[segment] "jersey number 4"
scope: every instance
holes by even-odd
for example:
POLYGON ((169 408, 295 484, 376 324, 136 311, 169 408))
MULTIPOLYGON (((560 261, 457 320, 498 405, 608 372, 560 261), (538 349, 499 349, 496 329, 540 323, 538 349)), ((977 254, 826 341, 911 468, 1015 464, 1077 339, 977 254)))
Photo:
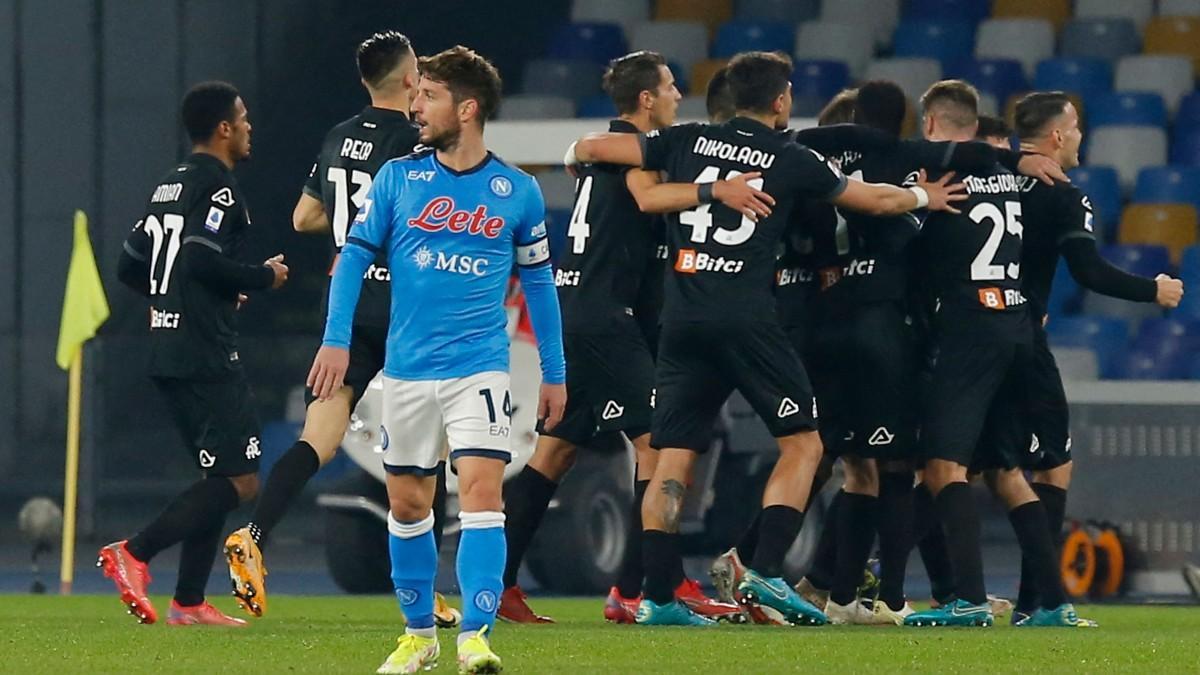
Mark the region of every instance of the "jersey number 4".
POLYGON ((372 185, 372 177, 369 173, 358 170, 349 170, 339 167, 328 167, 326 179, 335 185, 334 209, 332 227, 335 244, 340 249, 346 242, 348 226, 351 215, 350 206, 352 205, 355 213, 361 208, 372 185), (351 194, 349 189, 352 184, 356 190, 351 194))
POLYGON ((995 258, 1006 232, 1016 236, 1019 240, 1023 235, 1023 227, 1020 221, 1022 214, 1020 201, 1005 201, 1003 213, 996 204, 986 202, 978 203, 967 215, 973 222, 983 224, 986 220, 991 222, 991 231, 983 246, 973 261, 970 268, 972 281, 994 281, 1004 279, 1006 275, 1012 279, 1018 279, 1020 275, 1020 263, 1008 263, 1007 266, 995 263, 995 258))
POLYGON ((164 214, 161 221, 154 215, 147 216, 143 224, 143 229, 151 239, 152 251, 150 270, 150 295, 167 295, 171 276, 176 258, 179 252, 181 243, 181 235, 184 225, 184 218, 180 214, 164 214))
POLYGON ((567 229, 567 236, 572 240, 572 254, 580 255, 585 252, 587 240, 590 235, 590 224, 587 220, 588 209, 590 202, 593 181, 593 177, 589 176, 584 178, 578 190, 578 194, 567 229))
MULTIPOLYGON (((711 212, 711 204, 703 204, 696 207, 680 212, 678 217, 680 224, 690 226, 692 230, 690 241, 696 243, 705 243, 714 224, 714 218, 711 212)), ((732 230, 720 228, 712 235, 712 239, 718 243, 730 246, 736 246, 744 243, 750 239, 756 228, 756 222, 743 215, 737 228, 732 230)), ((694 183, 711 183, 720 179, 720 169, 715 166, 708 166, 695 178, 694 183)), ((748 181, 749 186, 762 190, 764 181, 761 177, 748 181)), ((742 172, 731 170, 726 174, 726 180, 740 176, 742 172)))

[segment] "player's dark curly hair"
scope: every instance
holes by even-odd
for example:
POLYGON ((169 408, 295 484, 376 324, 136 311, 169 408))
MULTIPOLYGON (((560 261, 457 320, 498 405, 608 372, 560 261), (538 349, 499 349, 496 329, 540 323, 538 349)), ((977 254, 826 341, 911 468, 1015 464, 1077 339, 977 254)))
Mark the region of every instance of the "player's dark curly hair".
POLYGON ((979 115, 979 122, 976 134, 976 139, 984 139, 996 137, 1008 138, 1012 136, 1013 131, 1005 121, 998 117, 990 115, 979 115))
POLYGON ((731 91, 728 80, 727 68, 722 68, 713 74, 706 91, 706 111, 711 123, 723 123, 735 116, 735 108, 731 91))
POLYGON ((896 83, 886 80, 873 80, 864 83, 858 87, 855 108, 855 122, 869 126, 899 136, 901 132, 907 108, 907 101, 904 92, 896 83))
POLYGON ((662 78, 660 66, 666 65, 666 61, 660 54, 650 51, 637 51, 612 60, 602 78, 603 89, 611 98, 620 114, 629 114, 637 111, 641 92, 645 91, 656 92, 662 78))
POLYGON ((375 33, 361 43, 356 50, 356 62, 361 77, 371 88, 378 88, 392 71, 407 57, 411 50, 411 43, 408 37, 394 29, 375 33))
POLYGON ((221 122, 235 122, 236 102, 240 95, 237 89, 231 83, 220 81, 207 81, 195 85, 189 89, 183 98, 181 106, 181 114, 183 125, 192 143, 199 143, 209 141, 221 122))
POLYGON ((1035 138, 1042 134, 1053 119, 1065 113, 1066 107, 1070 100, 1066 93, 1059 91, 1050 92, 1035 92, 1027 95, 1020 99, 1015 107, 1014 126, 1018 137, 1023 140, 1035 138))
POLYGON ((456 104, 469 99, 476 101, 480 111, 478 117, 481 126, 494 115, 499 105, 502 83, 498 70, 485 58, 467 47, 458 45, 432 56, 419 58, 419 67, 422 77, 446 85, 450 91, 456 104))
POLYGON ((792 59, 784 52, 771 52, 753 51, 739 54, 733 57, 726 68, 730 88, 736 109, 762 113, 771 112, 773 102, 787 90, 793 68, 792 59))

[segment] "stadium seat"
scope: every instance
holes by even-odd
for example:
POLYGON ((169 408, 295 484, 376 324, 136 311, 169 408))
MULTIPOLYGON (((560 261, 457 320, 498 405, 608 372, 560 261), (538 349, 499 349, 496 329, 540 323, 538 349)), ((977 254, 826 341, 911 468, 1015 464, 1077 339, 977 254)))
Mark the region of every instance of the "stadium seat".
POLYGON ((547 56, 558 59, 590 61, 601 64, 606 64, 613 59, 629 52, 622 27, 614 23, 569 23, 558 27, 551 35, 547 56))
POLYGON ((739 19, 779 22, 793 24, 818 18, 821 10, 821 0, 736 0, 735 17, 739 19))
POLYGON ((707 121, 708 118, 706 104, 706 96, 702 95, 684 97, 680 102, 677 112, 677 120, 700 121, 707 121))
POLYGON ((1077 309, 1082 289, 1072 276, 1065 261, 1060 259, 1056 268, 1052 284, 1050 297, 1047 304, 1047 313, 1053 317, 1062 316, 1074 313, 1077 309))
POLYGON ((1073 19, 1063 29, 1060 41, 1060 55, 1064 57, 1094 58, 1113 62, 1124 56, 1140 53, 1141 39, 1136 25, 1129 19, 1113 18, 1073 19))
POLYGON ((1144 34, 1144 51, 1148 54, 1179 54, 1192 59, 1194 68, 1200 71, 1200 17, 1156 17, 1147 24, 1144 34))
POLYGON ((1193 92, 1195 81, 1192 62, 1187 57, 1172 55, 1140 55, 1123 57, 1117 64, 1115 86, 1116 91, 1149 91, 1161 94, 1169 114, 1174 115, 1184 95, 1193 92))
POLYGON ((1176 130, 1188 130, 1200 127, 1200 91, 1194 91, 1186 95, 1181 99, 1179 107, 1175 115, 1175 120, 1176 130))
POLYGON ((826 59, 843 61, 849 66, 852 77, 857 78, 861 77, 874 52, 874 42, 872 36, 863 32, 861 28, 853 24, 830 23, 825 21, 813 21, 800 24, 797 33, 794 56, 799 59, 826 59))
POLYGON ((942 78, 942 68, 937 60, 925 58, 892 58, 872 61, 867 68, 864 79, 869 80, 881 79, 894 81, 904 92, 910 101, 915 105, 928 87, 942 78))
POLYGON ((711 34, 715 34, 717 27, 733 17, 733 0, 656 0, 654 18, 658 20, 680 20, 699 21, 705 24, 711 34))
POLYGON ((1139 29, 1145 26, 1154 14, 1154 0, 1075 0, 1075 18, 1122 18, 1132 20, 1139 29))
POLYGON ((1190 203, 1200 210, 1200 167, 1164 166, 1146 168, 1139 172, 1133 196, 1134 202, 1149 203, 1190 203))
POLYGON ((691 70, 688 81, 688 90, 695 96, 705 96, 708 84, 715 73, 724 68, 727 63, 727 59, 707 59, 694 64, 691 70))
POLYGON ((837 61, 811 60, 795 62, 792 78, 793 116, 813 116, 837 93, 848 86, 850 82, 849 69, 845 63, 837 61))
POLYGON ((1186 378, 1186 369, 1183 365, 1183 358, 1176 356, 1156 355, 1138 350, 1133 350, 1123 355, 1118 362, 1113 379, 1130 380, 1163 380, 1182 379, 1186 378))
POLYGON ((990 19, 981 23, 978 30, 975 52, 977 58, 1013 59, 1022 63, 1027 76, 1032 76, 1037 63, 1054 55, 1055 33, 1052 23, 1042 19, 990 19))
POLYGON ((1089 165, 1071 170, 1068 174, 1074 184, 1088 197, 1093 206, 1095 224, 1098 230, 1097 236, 1103 239, 1101 232, 1105 234, 1112 232, 1121 215, 1121 189, 1118 174, 1111 166, 1089 165))
POLYGON ((602 70, 600 66, 594 63, 583 61, 568 61, 549 59, 536 59, 526 63, 523 71, 521 92, 527 94, 538 94, 550 96, 564 96, 577 100, 599 93, 602 70))
MULTIPOLYGON (((571 215, 572 209, 547 209, 545 218, 546 222, 552 261, 556 266, 560 255, 566 248, 567 244, 566 233, 571 215)), ((539 176, 539 185, 541 177, 539 176)))
MULTIPOLYGON (((894 30, 900 19, 900 0, 839 0, 835 2, 827 0, 822 4, 821 21, 838 24, 849 24, 862 26, 870 24, 877 46, 884 47, 890 45, 894 30)), ((977 19, 972 22, 977 23, 977 19)))
POLYGON ((992 18, 1030 18, 1048 20, 1057 32, 1071 16, 1071 0, 994 0, 992 12, 992 18))
POLYGON ((991 10, 991 0, 909 0, 904 13, 904 18, 921 19, 937 19, 951 21, 957 21, 962 20, 977 23, 989 17, 991 10))
POLYGON ((1179 268, 1180 278, 1195 280, 1200 284, 1200 246, 1193 246, 1185 249, 1182 255, 1179 268))
POLYGON ((500 105, 498 118, 506 120, 559 119, 575 117, 575 104, 573 100, 565 97, 534 94, 520 94, 503 98, 500 105))
POLYGON ((719 28, 710 53, 715 58, 729 58, 741 52, 752 51, 779 51, 789 54, 793 51, 795 35, 793 25, 777 22, 741 20, 736 20, 722 24, 719 28))
POLYGON ((896 28, 893 39, 893 55, 897 57, 918 58, 932 58, 940 61, 944 70, 971 58, 974 45, 974 25, 966 22, 951 22, 932 20, 903 20, 896 28))
POLYGON ((1091 58, 1079 58, 1061 57, 1040 61, 1036 69, 1033 88, 1042 91, 1051 91, 1058 90, 1076 93, 1085 98, 1111 91, 1113 86, 1113 73, 1111 65, 1107 61, 1091 58))
POLYGON ((983 115, 1000 116, 1000 103, 996 96, 986 91, 980 91, 977 105, 978 113, 983 115))
POLYGON ((1158 14, 1161 16, 1200 16, 1200 0, 1159 0, 1158 14))
POLYGON ((1169 250, 1164 246, 1158 245, 1111 244, 1100 248, 1101 255, 1114 265, 1131 274, 1150 277, 1169 271, 1171 267, 1169 250))
POLYGON ((562 209, 572 209, 574 200, 575 180, 566 171, 557 169, 539 173, 536 177, 541 188, 545 201, 547 210, 562 209))
POLYGON ((1185 280, 1185 293, 1178 307, 1170 312, 1170 317, 1191 321, 1200 321, 1200 294, 1194 292, 1188 293, 1185 280))
POLYGON ((572 22, 581 23, 611 23, 620 24, 627 33, 636 24, 649 20, 650 16, 650 0, 573 0, 570 17, 572 22))
POLYGON ((1176 354, 1181 352, 1200 353, 1200 324, 1190 321, 1160 316, 1146 319, 1142 322, 1132 345, 1134 349, 1156 355, 1176 354))
POLYGON ((1192 166, 1200 166, 1200 127, 1194 127, 1189 129, 1177 131, 1172 142, 1170 159, 1172 164, 1176 164, 1192 166))
MULTIPOLYGON (((1087 163, 1112 166, 1116 169, 1123 193, 1131 191, 1136 181, 1138 172, 1143 168, 1165 164, 1167 157, 1167 141, 1166 134, 1161 128, 1141 126, 1106 126, 1090 132, 1090 141, 1087 156, 1087 163)), ((1196 148, 1200 151, 1200 143, 1196 148)))
POLYGON ((979 91, 992 94, 999 104, 1005 104, 1012 95, 1029 91, 1030 87, 1021 63, 1010 59, 988 59, 982 60, 966 59, 946 69, 946 76, 963 79, 973 84, 979 91))
POLYGON ((1046 326, 1051 346, 1055 348, 1067 347, 1092 349, 1097 358, 1101 374, 1108 376, 1116 370, 1117 361, 1129 342, 1129 330, 1127 324, 1119 319, 1104 317, 1052 317, 1046 326))
POLYGON ((605 94, 601 94, 588 97, 579 102, 576 112, 576 116, 582 118, 615 118, 618 114, 616 107, 611 98, 605 94))
POLYGON ((638 24, 632 28, 630 35, 630 50, 646 50, 659 52, 670 61, 689 69, 696 63, 708 57, 708 37, 706 25, 697 21, 653 21, 638 24))
POLYGON ((1155 92, 1113 92, 1098 95, 1086 101, 1087 111, 1086 125, 1090 130, 1098 127, 1120 125, 1165 127, 1167 123, 1167 109, 1162 97, 1155 92))
POLYGON ((1100 294, 1090 291, 1085 291, 1081 303, 1081 313, 1088 316, 1092 316, 1116 318, 1135 325, 1149 318, 1161 317, 1163 312, 1161 307, 1153 303, 1147 303, 1133 302, 1100 294))
POLYGON ((1051 349, 1060 373, 1064 381, 1096 381, 1099 377, 1099 365, 1095 352, 1089 348, 1081 347, 1056 347, 1051 349))
POLYGON ((1198 223, 1196 208, 1189 203, 1177 204, 1133 204, 1125 208, 1118 231, 1118 242, 1122 244, 1158 244, 1167 247, 1171 255, 1171 260, 1177 264, 1185 247, 1196 244, 1198 223))

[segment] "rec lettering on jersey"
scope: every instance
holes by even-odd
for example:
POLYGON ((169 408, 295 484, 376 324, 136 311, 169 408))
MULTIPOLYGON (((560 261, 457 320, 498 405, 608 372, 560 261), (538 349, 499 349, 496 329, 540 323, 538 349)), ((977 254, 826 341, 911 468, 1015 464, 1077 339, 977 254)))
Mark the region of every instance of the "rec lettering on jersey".
POLYGON ((503 218, 496 216, 489 217, 485 205, 480 205, 470 212, 458 209, 452 197, 442 196, 433 199, 428 202, 417 217, 408 220, 408 225, 430 232, 437 232, 443 229, 456 233, 466 232, 471 235, 481 235, 490 239, 496 239, 504 228, 505 222, 503 218))

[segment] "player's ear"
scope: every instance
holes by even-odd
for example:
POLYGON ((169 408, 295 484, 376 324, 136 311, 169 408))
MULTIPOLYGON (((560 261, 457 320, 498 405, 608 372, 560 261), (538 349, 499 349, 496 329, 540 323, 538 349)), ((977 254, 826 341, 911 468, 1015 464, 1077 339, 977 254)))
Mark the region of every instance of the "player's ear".
POLYGON ((639 108, 642 109, 648 110, 653 108, 655 96, 654 93, 648 90, 642 90, 639 94, 639 108))
POLYGON ((472 98, 467 98, 459 104, 459 115, 460 123, 464 123, 479 115, 480 111, 478 101, 472 98))

